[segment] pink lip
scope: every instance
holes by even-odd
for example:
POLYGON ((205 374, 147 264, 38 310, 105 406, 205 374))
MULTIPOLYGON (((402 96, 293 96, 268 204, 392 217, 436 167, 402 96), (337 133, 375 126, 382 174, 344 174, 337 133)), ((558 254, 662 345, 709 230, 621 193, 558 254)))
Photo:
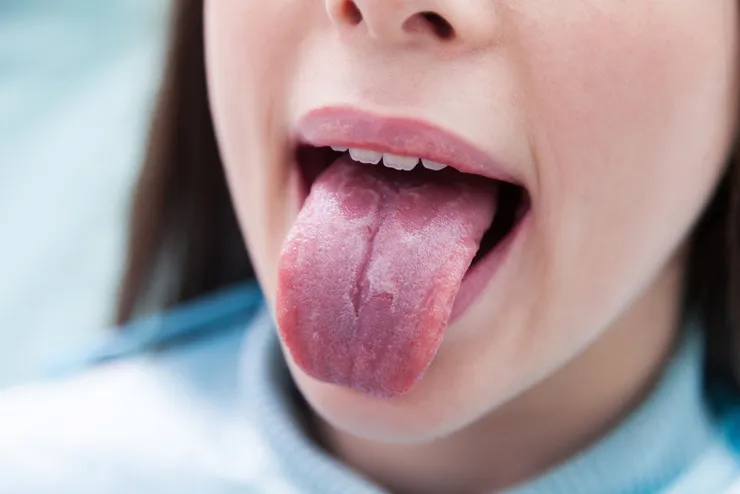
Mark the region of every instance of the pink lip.
POLYGON ((383 153, 422 158, 445 164, 461 172, 479 175, 496 180, 517 183, 512 173, 505 169, 504 165, 469 143, 447 131, 426 122, 405 118, 389 118, 377 116, 367 112, 346 107, 324 107, 310 112, 300 119, 295 130, 295 137, 298 142, 316 147, 330 146, 365 149, 383 153))

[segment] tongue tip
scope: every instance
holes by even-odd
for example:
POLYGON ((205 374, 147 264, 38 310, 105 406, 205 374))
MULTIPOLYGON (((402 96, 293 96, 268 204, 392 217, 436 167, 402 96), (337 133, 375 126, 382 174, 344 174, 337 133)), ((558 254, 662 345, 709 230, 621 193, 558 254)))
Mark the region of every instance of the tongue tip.
MULTIPOLYGON (((336 336, 337 328, 311 328, 307 322, 306 311, 294 306, 287 311, 282 304, 277 320, 280 337, 294 364, 306 375, 322 383, 343 388, 368 396, 385 400, 397 399, 410 393, 426 374, 443 340, 443 335, 447 325, 445 317, 435 321, 425 320, 425 329, 416 341, 404 342, 396 348, 387 348, 374 355, 369 355, 358 348, 363 348, 363 339, 358 337, 350 341, 337 342, 336 336)), ((437 310, 437 314, 451 312, 437 310)), ((370 346, 373 341, 365 341, 370 346)), ((286 299, 279 296, 278 301, 286 299)))
POLYGON ((381 379, 376 376, 369 382, 363 379, 349 379, 345 376, 338 376, 328 373, 324 373, 319 370, 314 368, 303 359, 297 356, 295 352, 288 347, 294 362, 304 374, 315 380, 324 384, 352 391, 363 395, 385 400, 391 400, 400 398, 408 394, 424 376, 426 369, 422 370, 420 374, 410 379, 381 379))

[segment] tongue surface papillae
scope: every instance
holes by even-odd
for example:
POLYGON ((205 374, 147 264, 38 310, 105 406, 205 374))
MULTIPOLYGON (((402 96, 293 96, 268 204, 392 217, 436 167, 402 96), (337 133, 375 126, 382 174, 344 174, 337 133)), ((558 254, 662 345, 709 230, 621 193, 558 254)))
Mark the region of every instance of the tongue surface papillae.
POLYGON ((397 172, 378 166, 357 164, 345 155, 338 160, 317 179, 286 240, 280 257, 277 302, 277 321, 281 335, 293 359, 305 373, 324 382, 352 388, 371 395, 388 398, 405 393, 422 377, 438 350, 461 282, 495 213, 495 185, 490 181, 472 180, 461 174, 446 174, 397 172))

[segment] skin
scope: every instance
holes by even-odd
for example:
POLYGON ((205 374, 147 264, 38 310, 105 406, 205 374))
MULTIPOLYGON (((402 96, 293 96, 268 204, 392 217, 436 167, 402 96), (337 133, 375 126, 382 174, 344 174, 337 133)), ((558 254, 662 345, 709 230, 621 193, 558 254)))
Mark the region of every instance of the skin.
POLYGON ((346 2, 295 0, 205 0, 209 84, 215 122, 235 206, 258 276, 270 305, 274 306, 279 252, 298 210, 290 136, 296 121, 308 111, 328 105, 349 105, 382 115, 420 118, 456 133, 512 168, 533 199, 530 221, 514 249, 475 305, 447 330, 444 342, 424 379, 405 396, 389 402, 314 381, 286 358, 296 383, 316 413, 316 422, 328 450, 396 492, 470 492, 501 488, 531 478, 594 441, 640 401, 655 380, 672 349, 679 324, 686 241, 725 168, 735 126, 737 6, 734 0, 412 0, 355 0, 363 20, 347 15, 346 2), (434 12, 451 24, 455 37, 442 40, 417 13, 434 12))

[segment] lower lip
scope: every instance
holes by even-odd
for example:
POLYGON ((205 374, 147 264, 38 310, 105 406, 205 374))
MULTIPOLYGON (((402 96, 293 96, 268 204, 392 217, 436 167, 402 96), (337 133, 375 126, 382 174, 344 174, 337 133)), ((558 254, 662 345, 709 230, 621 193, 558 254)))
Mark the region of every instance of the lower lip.
MULTIPOLYGON (((489 285, 492 279, 503 265, 514 247, 519 243, 530 222, 531 208, 525 214, 505 237, 487 254, 468 270, 464 277, 454 303, 448 325, 453 323, 467 312, 489 285)), ((294 190, 297 208, 293 213, 295 217, 303 206, 310 192, 310 186, 304 181, 297 162, 293 162, 292 171, 296 174, 294 182, 297 186, 294 190)))
POLYGON ((454 303, 449 324, 454 322, 465 313, 485 290, 508 258, 514 247, 520 243, 531 221, 531 210, 529 210, 517 223, 509 233, 487 254, 467 271, 464 277, 454 303))

